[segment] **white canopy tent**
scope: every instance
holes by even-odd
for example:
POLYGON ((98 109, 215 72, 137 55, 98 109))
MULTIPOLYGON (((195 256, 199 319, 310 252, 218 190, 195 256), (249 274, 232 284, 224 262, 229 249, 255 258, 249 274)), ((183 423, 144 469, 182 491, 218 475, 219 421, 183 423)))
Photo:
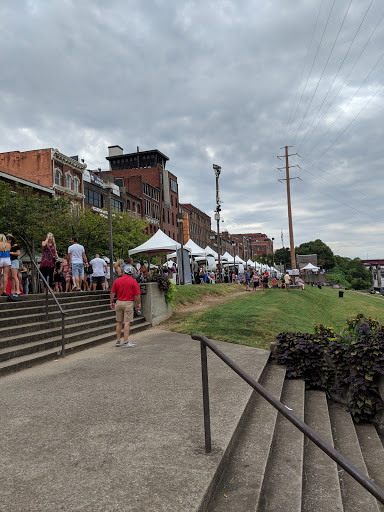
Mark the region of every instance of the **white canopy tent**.
POLYGON ((207 245, 205 249, 205 252, 207 256, 212 256, 216 258, 218 258, 218 253, 216 252, 207 245))
POLYGON ((184 246, 185 248, 189 249, 192 256, 203 257, 207 256, 206 255, 206 251, 195 243, 192 239, 189 239, 184 246))
POLYGON ((314 265, 310 263, 309 262, 306 266, 301 268, 300 270, 311 270, 315 272, 321 269, 319 268, 321 267, 314 266, 314 265))
POLYGON ((173 252, 181 247, 180 243, 177 242, 166 235, 163 231, 159 229, 151 238, 144 243, 137 247, 133 249, 129 250, 129 255, 141 253, 152 254, 152 255, 156 254, 167 253, 173 252))

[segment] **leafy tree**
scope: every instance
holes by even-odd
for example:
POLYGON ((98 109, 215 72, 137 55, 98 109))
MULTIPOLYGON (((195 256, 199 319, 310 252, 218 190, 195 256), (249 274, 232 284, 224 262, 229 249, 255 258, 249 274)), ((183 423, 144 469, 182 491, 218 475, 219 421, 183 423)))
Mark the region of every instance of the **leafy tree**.
MULTIPOLYGON (((14 192, 6 182, 0 182, 0 232, 13 234, 20 244, 27 252, 31 260, 35 260, 35 250, 41 251, 41 243, 46 237, 46 233, 50 231, 57 236, 57 233, 66 223, 70 209, 70 201, 63 198, 55 199, 51 197, 42 195, 37 195, 34 190, 29 187, 24 187, 18 186, 14 192)), ((35 290, 35 280, 32 280, 33 288, 35 290)), ((33 272, 34 277, 34 268, 32 268, 33 272)))
POLYGON ((372 281, 371 273, 369 271, 361 261, 359 258, 350 259, 350 258, 338 256, 335 256, 336 264, 332 271, 332 276, 328 275, 328 278, 331 279, 333 275, 337 274, 342 279, 349 282, 351 287, 355 289, 366 289, 370 288, 372 281))
POLYGON ((274 259, 275 263, 280 264, 278 263, 288 266, 292 265, 291 264, 291 257, 290 250, 291 249, 283 247, 285 248, 277 249, 274 254, 274 259))
POLYGON ((325 269, 332 269, 335 265, 336 262, 334 254, 330 247, 323 242, 319 239, 315 239, 317 240, 304 243, 295 248, 296 255, 302 255, 317 254, 318 260, 318 265, 323 267, 325 269))

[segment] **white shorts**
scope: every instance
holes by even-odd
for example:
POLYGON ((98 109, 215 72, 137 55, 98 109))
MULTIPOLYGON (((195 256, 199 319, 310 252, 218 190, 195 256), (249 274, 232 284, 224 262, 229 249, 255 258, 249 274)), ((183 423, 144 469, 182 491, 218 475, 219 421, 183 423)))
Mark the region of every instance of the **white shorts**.
POLYGON ((11 266, 11 262, 10 257, 4 257, 6 258, 0 257, 0 268, 3 267, 11 266))

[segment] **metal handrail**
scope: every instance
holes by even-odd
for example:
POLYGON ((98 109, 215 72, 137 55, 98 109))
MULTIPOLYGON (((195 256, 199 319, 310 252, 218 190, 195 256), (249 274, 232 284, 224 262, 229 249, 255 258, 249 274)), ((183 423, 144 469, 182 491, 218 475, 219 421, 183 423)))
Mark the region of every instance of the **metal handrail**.
POLYGON ((61 357, 65 357, 65 317, 66 313, 64 312, 53 291, 46 280, 40 269, 34 260, 31 257, 31 261, 43 281, 45 285, 45 301, 46 317, 46 321, 48 321, 48 291, 50 292, 59 309, 62 316, 62 324, 61 328, 62 342, 62 346, 61 357))
POLYGON ((233 361, 223 352, 215 346, 213 342, 204 336, 200 335, 191 335, 192 339, 200 341, 201 351, 204 417, 205 437, 205 445, 206 453, 211 453, 211 447, 210 416, 209 407, 208 373, 207 362, 207 353, 206 346, 210 349, 245 381, 257 392, 264 398, 314 443, 357 481, 377 499, 384 504, 384 491, 365 475, 340 453, 327 443, 312 429, 287 409, 287 407, 278 400, 233 361))

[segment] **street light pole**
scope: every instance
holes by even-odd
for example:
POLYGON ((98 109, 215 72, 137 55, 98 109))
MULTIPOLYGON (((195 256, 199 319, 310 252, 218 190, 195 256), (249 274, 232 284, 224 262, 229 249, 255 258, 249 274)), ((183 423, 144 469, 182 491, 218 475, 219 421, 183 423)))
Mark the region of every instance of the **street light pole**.
POLYGON ((183 237, 184 239, 183 230, 183 216, 180 212, 178 215, 177 213, 177 220, 179 231, 179 235, 181 247, 181 272, 179 267, 179 269, 178 270, 179 278, 179 282, 180 286, 185 284, 184 273, 184 250, 183 237))
POLYGON ((232 241, 233 252, 234 266, 234 276, 236 276, 236 272, 235 257, 235 252, 236 242, 234 241, 232 241))
POLYGON ((272 266, 274 269, 274 237, 272 237, 272 266))
POLYGON ((219 178, 221 171, 221 167, 213 163, 213 168, 215 173, 216 179, 216 204, 215 219, 217 222, 217 238, 218 260, 218 267, 219 273, 218 278, 218 282, 221 282, 221 269, 220 254, 221 250, 220 243, 220 211, 221 209, 219 197, 219 178))
POLYGON ((104 187, 107 191, 107 201, 108 223, 109 249, 109 255, 110 263, 109 261, 110 269, 110 287, 111 289, 114 281, 113 266, 113 247, 112 224, 111 200, 111 195, 113 187, 112 183, 109 182, 104 184, 104 187))

